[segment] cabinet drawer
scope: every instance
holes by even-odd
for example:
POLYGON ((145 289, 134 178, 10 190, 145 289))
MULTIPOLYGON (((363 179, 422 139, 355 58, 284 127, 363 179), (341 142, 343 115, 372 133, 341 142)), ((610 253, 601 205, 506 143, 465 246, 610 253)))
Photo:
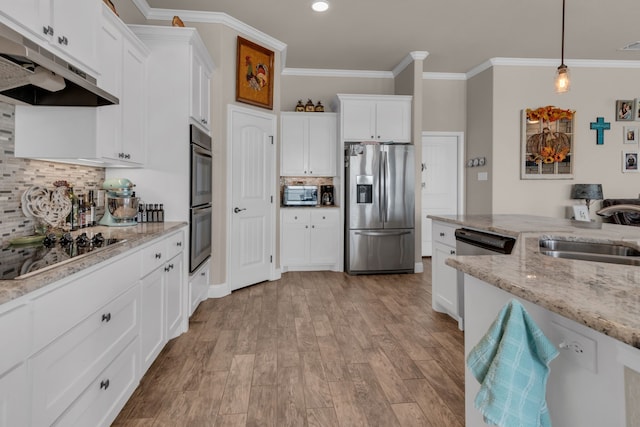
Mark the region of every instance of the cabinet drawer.
POLYGON ((309 223, 310 219, 310 212, 305 210, 295 209, 297 210, 290 210, 290 208, 286 208, 281 210, 282 219, 283 223, 292 224, 300 224, 300 223, 304 224, 309 223))
POLYGON ((104 371, 100 373, 79 398, 55 424, 57 426, 106 426, 110 425, 133 392, 137 384, 136 368, 138 361, 137 340, 133 340, 104 371))
POLYGON ((183 251, 184 246, 185 248, 184 237, 184 232, 179 232, 169 236, 166 240, 166 258, 167 260, 172 258, 176 255, 183 251))
POLYGON ((455 231, 458 227, 455 225, 448 225, 433 221, 433 241, 442 243, 449 246, 454 247, 456 246, 455 235, 455 231))
POLYGON ((34 340, 32 353, 37 352, 56 338, 70 329, 106 303, 122 293, 133 285, 139 279, 140 263, 140 254, 137 252, 70 282, 59 288, 55 289, 39 298, 33 300, 34 332, 34 340))
POLYGON ((167 255, 166 242, 163 238, 162 240, 151 245, 147 247, 142 250, 142 278, 148 274, 152 271, 159 267, 170 258, 167 255))
POLYGON ((138 333, 139 316, 138 312, 139 288, 136 286, 93 314, 30 360, 33 373, 33 403, 34 425, 50 425, 81 393, 89 384, 138 333))
POLYGON ((311 212, 311 223, 314 224, 335 225, 339 225, 339 211, 336 209, 330 209, 322 208, 322 209, 311 212))
POLYGON ((5 344, 0 352, 0 375, 26 358, 28 354, 29 342, 29 338, 31 334, 29 310, 27 305, 23 304, 12 308, 0 314, 0 334, 5 344))

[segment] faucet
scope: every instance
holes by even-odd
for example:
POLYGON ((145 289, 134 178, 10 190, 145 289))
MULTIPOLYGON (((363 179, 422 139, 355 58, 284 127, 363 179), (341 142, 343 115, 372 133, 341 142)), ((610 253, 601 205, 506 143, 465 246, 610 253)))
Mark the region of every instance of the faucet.
POLYGON ((620 204, 616 205, 612 205, 601 209, 596 212, 596 214, 605 217, 609 217, 619 212, 631 212, 640 213, 640 205, 626 204, 620 204))

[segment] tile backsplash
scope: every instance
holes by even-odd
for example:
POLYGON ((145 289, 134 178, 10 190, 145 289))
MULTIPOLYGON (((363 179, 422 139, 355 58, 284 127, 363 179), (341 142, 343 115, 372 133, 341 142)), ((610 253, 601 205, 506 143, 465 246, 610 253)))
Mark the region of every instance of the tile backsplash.
POLYGON ((74 192, 83 194, 90 189, 97 189, 105 179, 105 168, 91 167, 17 158, 14 154, 14 121, 15 115, 13 106, 5 103, 0 102, 0 171, 2 178, 0 182, 0 247, 6 246, 9 240, 14 238, 33 234, 34 221, 24 215, 21 205, 21 197, 25 190, 32 186, 37 185, 50 189, 54 189, 53 182, 59 180, 65 180, 74 186, 74 192))

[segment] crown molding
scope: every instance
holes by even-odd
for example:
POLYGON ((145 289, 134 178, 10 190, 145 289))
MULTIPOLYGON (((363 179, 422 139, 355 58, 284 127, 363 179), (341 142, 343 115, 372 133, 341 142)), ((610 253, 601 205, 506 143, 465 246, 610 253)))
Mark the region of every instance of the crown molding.
POLYGON ((225 13, 174 9, 169 9, 151 8, 146 0, 131 0, 144 16, 148 20, 171 21, 174 16, 179 16, 183 21, 205 23, 222 24, 236 31, 268 48, 279 51, 281 59, 281 67, 284 68, 286 64, 286 54, 287 46, 286 44, 271 36, 225 13))
POLYGON ((403 58, 403 59, 392 71, 393 77, 397 77, 408 65, 417 60, 422 60, 426 59, 430 52, 424 51, 413 51, 403 58))
POLYGON ((379 71, 357 70, 326 69, 291 68, 284 68, 282 72, 282 76, 294 76, 317 77, 341 77, 364 78, 379 78, 381 79, 394 78, 393 72, 387 71, 379 71))
POLYGON ((466 73, 453 73, 431 72, 423 72, 422 76, 423 80, 466 80, 467 78, 466 73))

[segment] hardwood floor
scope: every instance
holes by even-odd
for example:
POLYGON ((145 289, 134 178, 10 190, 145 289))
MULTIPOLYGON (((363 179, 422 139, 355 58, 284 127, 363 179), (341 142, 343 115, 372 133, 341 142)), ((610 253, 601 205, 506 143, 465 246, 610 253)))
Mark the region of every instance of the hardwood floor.
POLYGON ((409 275, 352 276, 331 272, 286 272, 280 281, 262 283, 234 292, 228 297, 204 301, 191 318, 189 331, 168 343, 116 420, 114 426, 278 426, 385 426, 420 426, 449 427, 464 426, 464 363, 463 336, 452 319, 431 310, 431 259, 424 259, 425 273, 409 275))

